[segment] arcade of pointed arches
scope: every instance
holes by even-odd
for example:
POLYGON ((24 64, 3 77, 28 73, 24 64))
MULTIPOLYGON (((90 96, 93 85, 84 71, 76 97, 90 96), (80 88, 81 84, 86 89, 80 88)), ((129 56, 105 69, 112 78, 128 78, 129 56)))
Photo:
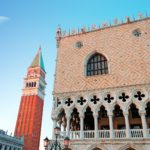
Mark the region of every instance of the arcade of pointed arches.
POLYGON ((84 121, 83 126, 83 130, 94 130, 94 118, 95 116, 98 120, 98 129, 103 130, 108 130, 110 129, 109 120, 109 116, 112 116, 113 118, 113 129, 124 129, 126 128, 125 123, 125 118, 123 118, 127 115, 129 119, 130 127, 130 129, 142 129, 141 113, 142 114, 144 114, 146 118, 148 128, 150 128, 150 102, 147 102, 145 111, 139 111, 138 107, 133 103, 132 102, 129 106, 128 112, 123 112, 119 104, 115 104, 113 109, 111 113, 108 107, 107 107, 103 105, 99 106, 99 109, 97 113, 94 111, 94 113, 91 107, 87 105, 84 109, 85 109, 81 115, 81 113, 80 108, 74 107, 71 113, 70 112, 70 117, 67 109, 66 112, 64 108, 60 109, 60 113, 58 115, 58 122, 57 122, 59 126, 64 127, 64 131, 66 131, 67 123, 67 118, 71 119, 70 120, 70 125, 69 130, 73 131, 77 131, 80 130, 81 126, 80 125, 80 118, 83 118, 84 121))
POLYGON ((150 129, 150 92, 147 88, 143 88, 135 89, 134 90, 130 89, 126 90, 118 91, 117 90, 109 92, 108 91, 104 92, 99 92, 89 95, 71 97, 65 98, 67 97, 59 97, 55 98, 52 118, 54 122, 54 126, 58 125, 61 127, 61 131, 67 135, 72 136, 68 134, 70 134, 74 132, 78 132, 78 137, 71 137, 74 138, 102 138, 100 137, 107 138, 115 138, 113 137, 122 138, 127 138, 131 137, 142 138, 149 136, 150 132, 149 127, 150 129), (86 135, 87 131, 91 131, 91 135, 86 135), (106 132, 104 135, 100 132, 106 132), (114 132, 115 129, 115 134, 114 132))

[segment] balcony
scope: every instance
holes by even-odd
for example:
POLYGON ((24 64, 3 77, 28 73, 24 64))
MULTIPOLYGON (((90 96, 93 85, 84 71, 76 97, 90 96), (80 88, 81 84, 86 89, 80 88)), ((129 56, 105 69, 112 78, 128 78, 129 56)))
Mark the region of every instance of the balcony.
POLYGON ((69 135, 69 136, 71 140, 82 139, 139 139, 150 138, 150 129, 148 129, 147 134, 147 135, 145 138, 144 135, 143 129, 131 129, 128 131, 124 129, 125 130, 113 130, 112 138, 111 135, 110 130, 98 130, 96 133, 95 130, 83 131, 71 131, 68 133, 65 131, 60 132, 60 137, 58 138, 63 139, 65 137, 69 135))

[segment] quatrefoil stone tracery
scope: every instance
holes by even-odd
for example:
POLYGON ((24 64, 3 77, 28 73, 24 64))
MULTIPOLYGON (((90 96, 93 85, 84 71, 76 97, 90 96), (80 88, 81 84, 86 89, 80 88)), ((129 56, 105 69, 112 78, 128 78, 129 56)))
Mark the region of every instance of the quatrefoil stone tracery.
POLYGON ((114 100, 114 96, 113 98, 110 94, 106 94, 108 95, 103 99, 109 103, 111 103, 112 100, 114 100))
POLYGON ((66 105, 69 106, 74 102, 70 99, 72 98, 68 98, 65 102, 66 105))
POLYGON ((58 98, 57 101, 57 108, 61 103, 61 102, 58 98))
POLYGON ((81 96, 79 100, 77 100, 77 104, 78 103, 81 105, 83 105, 86 101, 87 100, 82 97, 81 96))
POLYGON ((140 101, 145 97, 145 94, 142 94, 141 91, 137 91, 135 95, 133 96, 136 98, 140 101))
POLYGON ((126 102, 127 98, 128 100, 129 98, 130 97, 123 92, 121 95, 120 97, 119 95, 119 99, 120 99, 124 102, 126 102))
POLYGON ((92 103, 97 104, 97 103, 100 99, 96 97, 98 96, 93 96, 93 99, 92 97, 91 102, 94 102, 92 103))

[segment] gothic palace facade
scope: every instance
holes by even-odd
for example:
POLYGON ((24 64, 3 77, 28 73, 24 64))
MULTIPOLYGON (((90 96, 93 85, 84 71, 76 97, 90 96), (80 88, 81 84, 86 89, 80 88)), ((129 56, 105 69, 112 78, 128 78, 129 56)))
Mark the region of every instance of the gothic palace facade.
POLYGON ((150 150, 150 17, 141 17, 136 20, 125 19, 127 20, 123 23, 119 23, 116 19, 113 25, 107 25, 105 22, 100 28, 93 25, 91 29, 82 28, 78 33, 74 30, 68 34, 62 31, 59 27, 56 34, 57 46, 57 51, 56 69, 54 89, 53 94, 54 98, 53 103, 52 118, 54 126, 58 125, 61 127, 60 138, 61 142, 65 136, 70 136, 70 150, 150 150))

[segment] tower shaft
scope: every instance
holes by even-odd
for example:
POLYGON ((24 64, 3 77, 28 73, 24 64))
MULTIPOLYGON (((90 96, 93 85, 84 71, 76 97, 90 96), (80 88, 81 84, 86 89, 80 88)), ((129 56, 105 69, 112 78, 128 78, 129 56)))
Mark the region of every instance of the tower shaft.
POLYGON ((24 84, 23 91, 21 99, 20 106, 17 119, 15 131, 15 136, 19 137, 24 136, 24 150, 39 150, 40 136, 41 132, 42 118, 43 108, 44 102, 45 88, 46 84, 45 79, 45 75, 46 73, 44 68, 43 59, 40 51, 39 50, 33 61, 31 65, 28 69, 26 78, 24 80, 24 84), (42 63, 42 67, 41 65, 42 63))

